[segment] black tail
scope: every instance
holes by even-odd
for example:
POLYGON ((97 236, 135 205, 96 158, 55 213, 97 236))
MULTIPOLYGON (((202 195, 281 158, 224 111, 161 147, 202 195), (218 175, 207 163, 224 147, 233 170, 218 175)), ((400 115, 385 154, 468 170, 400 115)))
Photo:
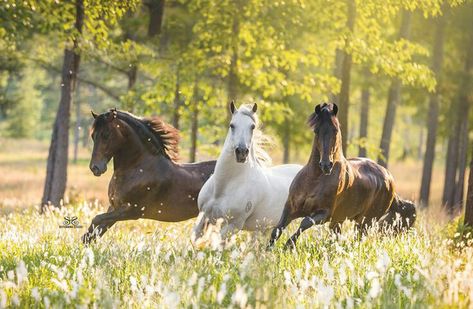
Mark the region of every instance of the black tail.
POLYGON ((413 202, 406 200, 401 199, 398 195, 396 195, 388 212, 388 213, 381 218, 381 221, 393 227, 397 231, 410 229, 413 226, 416 220, 416 206, 413 202))

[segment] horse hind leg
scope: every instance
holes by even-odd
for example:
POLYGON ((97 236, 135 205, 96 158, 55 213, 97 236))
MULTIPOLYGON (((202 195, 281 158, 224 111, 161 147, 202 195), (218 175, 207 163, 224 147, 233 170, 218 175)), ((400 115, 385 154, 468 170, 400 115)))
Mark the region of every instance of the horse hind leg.
POLYGON ((380 220, 380 222, 392 228, 395 232, 399 232, 407 230, 411 228, 414 224, 416 220, 417 215, 416 206, 412 201, 404 200, 396 196, 389 210, 380 220))

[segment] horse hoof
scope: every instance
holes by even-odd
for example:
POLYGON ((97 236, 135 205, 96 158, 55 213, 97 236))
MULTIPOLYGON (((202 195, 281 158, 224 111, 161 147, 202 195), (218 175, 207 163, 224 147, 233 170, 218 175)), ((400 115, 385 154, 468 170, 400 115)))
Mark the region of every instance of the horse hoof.
POLYGON ((83 245, 88 246, 90 243, 92 239, 91 238, 88 234, 87 232, 86 234, 84 234, 81 238, 83 245))
POLYGON ((284 246, 284 250, 294 250, 295 248, 295 243, 293 241, 289 240, 289 242, 288 240, 284 246))

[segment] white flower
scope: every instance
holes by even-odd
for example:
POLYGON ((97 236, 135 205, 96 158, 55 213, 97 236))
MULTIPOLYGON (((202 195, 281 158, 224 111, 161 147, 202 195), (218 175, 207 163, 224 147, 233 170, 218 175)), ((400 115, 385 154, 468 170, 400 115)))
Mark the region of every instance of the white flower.
POLYGON ((180 297, 177 293, 173 292, 168 292, 164 294, 164 298, 163 299, 166 306, 170 308, 175 308, 179 305, 180 301, 180 297))
POLYGON ((31 295, 33 298, 34 299, 37 301, 41 300, 40 299, 40 294, 37 287, 33 287, 31 291, 31 295))
POLYGON ((43 299, 43 303, 45 307, 45 308, 49 308, 50 306, 50 301, 48 297, 46 295, 43 299))
POLYGON ((226 284, 225 282, 221 284, 219 291, 217 294, 217 301, 220 305, 221 304, 223 300, 226 295, 227 291, 226 288, 226 284))
POLYGON ((239 285, 238 284, 235 292, 232 296, 232 302, 233 304, 237 304, 241 307, 239 308, 244 308, 246 305, 248 298, 246 293, 244 289, 239 285))
POLYGON ((27 269, 23 260, 22 261, 21 259, 16 268, 17 281, 18 285, 19 285, 28 280, 28 273, 27 269))
POLYGON ((334 295, 334 291, 332 287, 333 286, 327 285, 327 286, 320 282, 319 281, 318 290, 318 294, 317 292, 319 302, 323 305, 326 306, 328 306, 332 300, 332 299, 334 295))
POLYGON ((137 289, 137 281, 135 277, 134 276, 130 276, 129 280, 130 280, 131 287, 130 287, 132 291, 136 291, 137 289))
POLYGON ((370 298, 375 298, 380 294, 381 290, 380 284, 378 278, 374 278, 371 282, 371 287, 368 294, 370 298))
POLYGON ((0 292, 0 308, 5 308, 7 305, 7 296, 3 289, 1 289, 0 292))

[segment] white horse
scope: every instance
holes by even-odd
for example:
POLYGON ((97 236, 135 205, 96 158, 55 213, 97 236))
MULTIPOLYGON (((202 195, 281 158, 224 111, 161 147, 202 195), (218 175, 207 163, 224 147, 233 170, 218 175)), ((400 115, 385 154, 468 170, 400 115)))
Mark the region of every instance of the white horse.
POLYGON ((282 165, 273 167, 266 167, 266 162, 271 160, 261 147, 262 134, 258 129, 258 121, 256 113, 257 105, 236 107, 232 101, 230 105, 232 116, 229 130, 221 153, 217 161, 214 173, 203 186, 198 197, 198 205, 200 213, 192 233, 192 241, 197 244, 210 225, 215 225, 218 221, 222 222, 220 233, 223 239, 233 233, 242 229, 251 231, 273 227, 278 223, 287 198, 290 184, 302 166, 293 164, 282 165))

